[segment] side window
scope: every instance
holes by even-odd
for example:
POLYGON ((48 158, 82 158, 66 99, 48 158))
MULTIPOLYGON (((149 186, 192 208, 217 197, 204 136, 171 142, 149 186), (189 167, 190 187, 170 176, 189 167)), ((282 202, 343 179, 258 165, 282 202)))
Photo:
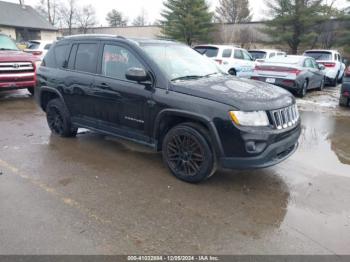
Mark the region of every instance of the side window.
POLYGON ((311 68, 313 68, 312 60, 310 59, 306 59, 304 62, 304 67, 311 68))
POLYGON ((244 59, 242 51, 238 49, 235 49, 234 52, 234 58, 237 59, 242 59, 243 60, 244 59))
POLYGON ((232 55, 232 49, 227 49, 223 50, 223 52, 222 57, 225 58, 230 58, 232 55))
POLYGON ((244 61, 245 60, 252 61, 253 60, 249 53, 245 51, 242 51, 244 61))
POLYGON ((75 70, 83 72, 94 73, 96 72, 97 57, 98 49, 98 45, 96 44, 92 44, 88 43, 86 44, 79 44, 76 55, 75 64, 75 70))
POLYGON ((313 66, 313 68, 318 69, 319 69, 319 67, 316 61, 317 60, 312 59, 311 60, 313 66))
POLYGON ((102 71, 102 75, 122 80, 127 80, 125 76, 128 69, 133 68, 144 68, 137 58, 127 49, 120 46, 112 45, 105 45, 103 50, 102 71))
POLYGON ((278 53, 277 56, 284 56, 286 54, 282 53, 278 53))
POLYGON ((338 55, 336 53, 334 56, 334 60, 337 61, 338 59, 338 55))
POLYGON ((55 47, 54 51, 56 63, 56 65, 58 68, 62 68, 63 67, 65 62, 66 62, 66 58, 68 47, 68 45, 60 45, 55 47))
POLYGON ((271 53, 269 57, 270 58, 274 57, 276 54, 277 53, 271 53))
POLYGON ((46 55, 44 58, 43 63, 42 65, 46 67, 53 68, 57 67, 56 66, 55 55, 54 49, 51 49, 46 55))
POLYGON ((52 44, 48 44, 44 46, 44 50, 49 50, 51 48, 52 44))
POLYGON ((74 70, 75 62, 76 55, 78 46, 77 44, 74 44, 71 50, 68 61, 68 65, 67 68, 71 70, 74 70))

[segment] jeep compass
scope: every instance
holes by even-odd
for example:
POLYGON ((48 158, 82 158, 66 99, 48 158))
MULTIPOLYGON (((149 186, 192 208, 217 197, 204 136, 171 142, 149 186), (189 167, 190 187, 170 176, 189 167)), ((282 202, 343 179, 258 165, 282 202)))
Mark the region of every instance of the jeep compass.
POLYGON ((37 73, 37 91, 35 95, 39 105, 46 112, 48 124, 53 133, 63 137, 75 137, 79 128, 84 128, 140 143, 162 153, 165 164, 174 176, 182 180, 193 183, 201 182, 214 174, 217 168, 240 169, 252 169, 269 167, 278 164, 293 154, 297 148, 301 130, 299 113, 293 96, 287 91, 269 84, 246 79, 240 79, 222 72, 214 62, 198 53, 187 46, 176 42, 159 40, 127 39, 122 37, 105 35, 86 35, 68 37, 59 41, 50 49, 37 73))

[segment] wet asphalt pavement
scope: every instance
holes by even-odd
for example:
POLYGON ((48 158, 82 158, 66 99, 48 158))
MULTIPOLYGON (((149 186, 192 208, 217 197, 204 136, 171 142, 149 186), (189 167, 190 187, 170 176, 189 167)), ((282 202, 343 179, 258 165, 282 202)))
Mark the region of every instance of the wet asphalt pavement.
POLYGON ((51 135, 47 126, 45 117, 25 91, 0 93, 0 254, 233 254, 350 254, 350 110, 338 109, 336 99, 324 99, 324 97, 336 97, 336 88, 321 93, 311 92, 305 100, 298 101, 302 109, 303 131, 298 152, 284 163, 268 169, 246 172, 220 171, 210 180, 199 185, 192 185, 181 182, 172 177, 162 163, 161 156, 137 145, 83 130, 76 139, 62 139, 51 135))

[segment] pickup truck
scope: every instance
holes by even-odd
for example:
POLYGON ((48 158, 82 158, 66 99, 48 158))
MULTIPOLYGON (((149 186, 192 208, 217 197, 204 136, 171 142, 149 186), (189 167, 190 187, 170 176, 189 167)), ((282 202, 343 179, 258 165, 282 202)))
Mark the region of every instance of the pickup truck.
POLYGON ((0 34, 0 91, 20 89, 26 89, 32 94, 34 94, 34 88, 36 84, 36 69, 40 64, 40 60, 36 57, 31 54, 26 53, 19 50, 14 41, 9 37, 3 34, 0 34))

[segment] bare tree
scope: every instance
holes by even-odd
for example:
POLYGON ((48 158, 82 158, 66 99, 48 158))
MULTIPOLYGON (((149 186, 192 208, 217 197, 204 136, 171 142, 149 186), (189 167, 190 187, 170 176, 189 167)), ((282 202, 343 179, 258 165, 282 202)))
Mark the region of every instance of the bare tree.
POLYGON ((62 5, 60 9, 60 15, 63 25, 67 27, 69 31, 69 35, 73 34, 72 33, 72 29, 77 23, 77 16, 78 10, 76 4, 76 0, 68 0, 68 5, 62 5))
POLYGON ((252 17, 251 12, 249 6, 249 0, 219 0, 219 5, 216 9, 216 20, 222 23, 233 23, 233 24, 251 21, 252 17))
POLYGON ((59 0, 40 0, 39 4, 36 7, 36 8, 48 21, 48 22, 54 26, 56 26, 59 22, 60 17, 59 14, 59 10, 62 6, 62 2, 59 0))
POLYGON ((97 25, 96 16, 96 12, 95 8, 91 5, 87 5, 78 10, 77 13, 77 22, 80 28, 84 34, 86 34, 88 29, 89 28, 97 25))
POLYGON ((143 8, 142 8, 140 13, 134 20, 132 24, 135 26, 145 26, 147 23, 147 13, 145 9, 143 8))

